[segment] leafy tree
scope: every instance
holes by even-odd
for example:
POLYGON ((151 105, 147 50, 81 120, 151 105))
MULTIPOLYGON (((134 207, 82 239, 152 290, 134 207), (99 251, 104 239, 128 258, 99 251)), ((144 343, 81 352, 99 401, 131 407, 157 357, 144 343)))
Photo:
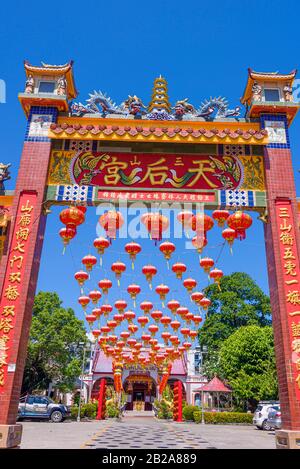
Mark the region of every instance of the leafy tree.
POLYGON ((212 284, 204 290, 205 294, 211 301, 211 302, 205 322, 199 332, 199 341, 201 345, 207 345, 210 354, 214 350, 219 349, 223 342, 227 338, 240 327, 248 325, 253 325, 266 326, 271 324, 271 311, 269 298, 260 288, 250 276, 245 273, 238 272, 223 277, 221 281, 221 291, 216 284, 212 284))
POLYGON ((273 332, 271 326, 262 327, 255 325, 245 326, 240 328, 224 341, 219 350, 219 375, 227 380, 234 392, 235 396, 244 402, 248 401, 251 408, 254 408, 259 400, 264 399, 266 400, 278 398, 278 393, 275 360, 273 332))
POLYGON ((86 343, 86 332, 83 322, 76 317, 74 311, 70 308, 62 308, 62 302, 56 293, 52 292, 39 292, 35 298, 34 303, 27 358, 23 380, 22 393, 31 392, 37 389, 47 389, 50 382, 54 381, 57 387, 62 391, 66 391, 72 389, 75 379, 81 374, 82 353, 82 349, 79 345, 80 342, 86 343))

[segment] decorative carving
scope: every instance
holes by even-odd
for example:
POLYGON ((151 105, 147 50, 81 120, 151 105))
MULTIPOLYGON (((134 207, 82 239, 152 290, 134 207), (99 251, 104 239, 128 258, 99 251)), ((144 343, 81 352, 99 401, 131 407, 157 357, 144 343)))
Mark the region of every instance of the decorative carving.
POLYGON ((187 114, 196 115, 196 111, 193 105, 189 103, 187 98, 183 99, 185 100, 181 100, 177 101, 173 109, 174 109, 174 114, 176 119, 181 120, 183 116, 183 115, 187 114))
POLYGON ((59 78, 57 82, 57 94, 60 95, 67 95, 67 82, 64 76, 63 76, 59 78))
POLYGON ((30 74, 27 78, 25 84, 25 93, 30 93, 30 94, 34 93, 34 79, 32 75, 30 74))
POLYGON ((202 117, 206 119, 211 119, 215 112, 214 118, 225 118, 238 116, 240 113, 240 107, 238 106, 233 109, 228 109, 228 104, 227 100, 223 97, 219 97, 217 98, 211 98, 202 103, 197 113, 197 117, 202 117))
POLYGON ((135 95, 133 96, 129 95, 127 99, 122 103, 122 107, 124 111, 132 115, 137 119, 141 118, 141 116, 146 114, 146 107, 143 103, 142 100, 135 95))
POLYGON ((0 191, 3 191, 4 189, 4 181, 8 180, 11 178, 9 170, 9 168, 11 165, 11 163, 8 164, 0 163, 0 191))
POLYGON ((285 101, 292 102, 293 102, 293 100, 292 87, 290 86, 286 86, 283 88, 285 101))
POLYGON ((262 86, 257 83, 259 82, 254 82, 253 86, 252 87, 252 94, 253 92, 252 98, 253 96, 253 101, 261 101, 262 95, 262 86))

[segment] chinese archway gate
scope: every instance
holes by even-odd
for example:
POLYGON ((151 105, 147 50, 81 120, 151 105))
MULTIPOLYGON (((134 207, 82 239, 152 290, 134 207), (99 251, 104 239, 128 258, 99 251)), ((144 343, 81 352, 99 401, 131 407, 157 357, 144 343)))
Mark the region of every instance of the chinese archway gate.
POLYGON ((290 149, 289 128, 300 106, 293 99, 292 89, 296 71, 287 74, 259 73, 249 70, 247 84, 241 101, 246 107, 245 118, 239 117, 239 108, 229 109, 225 98, 213 98, 203 104, 198 110, 186 100, 178 101, 172 109, 168 100, 166 82, 162 77, 156 79, 151 102, 147 109, 138 97, 132 95, 120 106, 115 105, 111 99, 99 92, 91 95, 86 105, 70 103, 77 95, 73 77, 73 62, 60 66, 44 65, 37 67, 25 62, 26 82, 25 91, 18 96, 27 118, 27 127, 17 182, 13 197, 9 194, 2 196, 1 203, 10 207, 8 217, 5 243, 1 242, 0 368, 0 447, 13 447, 20 443, 22 427, 16 421, 19 398, 26 355, 31 316, 48 209, 53 204, 67 205, 77 203, 93 206, 104 200, 115 201, 159 201, 203 202, 208 209, 237 207, 258 212, 264 226, 283 429, 277 433, 277 447, 295 447, 300 438, 300 282, 299 259, 300 245, 297 204, 290 149))

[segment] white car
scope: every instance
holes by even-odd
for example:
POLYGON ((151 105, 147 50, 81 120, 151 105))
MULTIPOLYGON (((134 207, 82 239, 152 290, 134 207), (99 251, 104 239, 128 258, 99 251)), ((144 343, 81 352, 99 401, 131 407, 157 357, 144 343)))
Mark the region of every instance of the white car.
POLYGON ((280 403, 277 401, 261 401, 258 405, 256 410, 255 411, 253 420, 253 424, 259 429, 268 430, 266 431, 271 430, 271 427, 268 422, 268 416, 269 412, 271 409, 280 410, 280 403))

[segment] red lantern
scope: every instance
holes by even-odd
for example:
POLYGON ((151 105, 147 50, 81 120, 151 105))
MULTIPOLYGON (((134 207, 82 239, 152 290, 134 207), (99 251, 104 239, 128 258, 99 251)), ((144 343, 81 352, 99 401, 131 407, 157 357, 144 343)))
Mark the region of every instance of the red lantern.
POLYGON ((124 317, 124 314, 118 313, 114 315, 113 318, 116 322, 117 320, 118 325, 119 324, 123 321, 124 317))
POLYGON ((190 313, 189 312, 188 308, 184 307, 180 307, 177 309, 177 313, 180 317, 184 318, 186 314, 190 313))
POLYGON ((193 320, 193 321, 195 324, 196 325, 200 324, 202 321, 202 317, 200 316, 194 315, 193 320))
POLYGON ((216 220, 219 227, 223 227, 230 214, 227 210, 216 210, 212 212, 212 217, 216 220))
POLYGON ((129 255, 129 256, 132 261, 132 269, 134 269, 134 262, 138 253, 141 251, 141 245, 135 242, 130 242, 125 245, 125 250, 129 255))
POLYGON ((205 272, 208 274, 213 266, 214 266, 214 260, 210 258, 206 257, 201 259, 200 260, 200 266, 204 269, 204 273, 205 272))
POLYGON ((101 308, 95 308, 92 310, 92 314, 94 314, 97 318, 98 320, 100 317, 103 313, 101 308))
POLYGON ((170 317, 168 316, 163 316, 162 318, 161 316, 160 322, 163 324, 164 328, 167 328, 168 326, 171 322, 172 321, 170 317))
POLYGON ((168 286, 163 284, 161 284, 157 286, 155 290, 157 294, 159 294, 161 301, 164 301, 166 296, 169 292, 169 290, 170 290, 168 286))
POLYGON ((191 300, 198 305, 200 301, 204 296, 205 295, 201 292, 193 292, 191 295, 191 300))
POLYGON ((148 322, 149 322, 149 318, 145 316, 139 316, 137 319, 138 323, 140 324, 143 329, 148 322))
POLYGON ((159 247, 160 251, 164 254, 164 256, 167 261, 170 260, 172 254, 175 250, 176 248, 174 244, 168 241, 161 243, 159 247))
POLYGON ((114 210, 110 210, 100 216, 99 221, 100 225, 103 227, 106 232, 108 237, 111 239, 115 239, 117 230, 121 228, 123 226, 124 222, 123 215, 119 212, 114 210))
POLYGON ((159 328, 157 327, 159 326, 152 324, 154 325, 150 325, 148 328, 149 332, 150 332, 152 337, 154 337, 159 328))
POLYGON ((81 288, 81 293, 83 292, 82 290, 83 284, 84 286, 85 281, 89 279, 89 276, 87 272, 83 271, 79 271, 74 274, 75 281, 76 279, 78 283, 81 288))
POLYGON ((117 325, 117 321, 113 320, 109 320, 108 322, 107 320, 107 326, 113 331, 117 325))
POLYGON ((85 310, 87 306, 90 302, 90 298, 87 296, 80 296, 78 299, 78 303, 81 304, 81 305, 83 308, 85 310))
POLYGON ((147 282, 149 283, 150 289, 152 289, 152 280, 153 276, 157 274, 157 269, 155 266, 151 265, 146 265, 142 268, 142 272, 146 277, 147 282))
POLYGON ((184 327, 180 330, 181 334, 185 337, 183 338, 187 338, 189 334, 190 330, 189 328, 184 327))
POLYGON ((173 263, 172 270, 176 275, 177 278, 181 279, 183 274, 184 273, 185 273, 187 269, 185 264, 179 262, 174 264, 173 263))
POLYGON ((192 217, 190 224, 192 230, 197 232, 197 234, 200 233, 200 234, 205 233, 211 229, 214 225, 214 222, 212 218, 207 215, 203 212, 198 213, 192 217))
POLYGON ((96 266, 97 260, 98 259, 94 256, 90 255, 87 255, 82 258, 82 264, 85 265, 87 272, 90 272, 92 269, 95 264, 96 266))
POLYGON ((209 299, 205 297, 206 298, 204 298, 199 302, 201 307, 206 311, 211 304, 211 303, 210 299, 209 299))
POLYGON ((85 318, 89 325, 91 327, 94 322, 96 321, 97 317, 95 315, 91 314, 90 315, 86 315, 85 318))
POLYGON ((140 285, 132 284, 127 287, 127 291, 133 300, 134 302, 134 307, 136 306, 135 301, 137 296, 141 291, 140 285))
POLYGON ((99 237, 94 240, 93 244, 97 251, 100 256, 100 264, 102 267, 102 256, 107 248, 108 248, 110 244, 108 239, 107 239, 103 237, 99 237))
POLYGON ((183 281, 183 285, 189 293, 191 293, 193 289, 197 286, 197 281, 191 278, 188 278, 183 281))
POLYGON ((183 346, 187 351, 190 347, 191 349, 192 344, 188 342, 184 342, 183 345, 183 346))
POLYGON ((100 335, 101 334, 101 330, 100 329, 96 329, 92 331, 93 336, 97 339, 100 335))
POLYGON ((124 318, 129 322, 127 323, 132 323, 133 319, 137 316, 136 315, 133 311, 126 311, 124 314, 124 318))
POLYGON ((230 228, 235 230, 236 232, 236 237, 242 240, 246 238, 246 229, 248 229, 252 224, 252 220, 251 216, 239 210, 234 213, 227 218, 227 223, 229 227, 230 228))
POLYGON ((149 213, 145 214, 141 217, 141 221, 146 227, 150 235, 151 239, 158 241, 162 239, 162 233, 167 230, 168 226, 169 226, 169 222, 168 218, 164 216, 159 213, 149 213))
POLYGON ((95 290, 94 290, 90 292, 88 296, 89 296, 89 297, 92 301, 93 304, 97 304, 102 295, 101 294, 99 291, 95 290))
POLYGON ((180 322, 176 320, 172 321, 171 321, 170 325, 172 328, 172 329, 176 331, 180 326, 180 322))
POLYGON ((128 330, 132 333, 130 334, 135 334, 136 331, 137 333, 138 327, 138 326, 134 324, 129 324, 128 326, 128 330))
POLYGON ((167 331, 163 332, 162 332, 161 336, 163 339, 165 344, 167 345, 168 343, 169 338, 171 337, 171 333, 167 331))
POLYGON ((122 337, 122 339, 126 342, 127 339, 129 338, 130 334, 128 331, 123 331, 120 333, 120 337, 122 337))
POLYGON ((108 290, 112 287, 112 282, 108 279, 102 279, 104 280, 100 280, 98 283, 99 288, 102 290, 103 294, 108 294, 108 290))
POLYGON ((67 227, 60 229, 59 234, 63 241, 64 246, 63 253, 64 255, 66 247, 73 238, 75 237, 76 233, 76 228, 70 227, 67 227))
POLYGON ((188 228, 190 228, 192 217, 193 219, 193 213, 190 211, 185 210, 177 214, 177 219, 182 225, 185 232, 186 232, 188 228))
POLYGON ((220 280, 223 276, 223 274, 222 270, 216 268, 212 270, 211 270, 209 274, 210 278, 212 278, 217 285, 220 290, 220 280))
POLYGON ((106 317, 112 312, 113 308, 111 305, 107 304, 103 304, 101 307, 101 309, 105 317, 106 317))
POLYGON ((192 243, 195 248, 196 248, 198 253, 201 254, 204 248, 208 243, 206 236, 206 234, 202 235, 204 236, 198 235, 197 234, 194 238, 193 236, 192 243))
POLYGON ((177 309, 180 307, 180 303, 176 300, 172 300, 167 303, 168 310, 169 308, 170 310, 173 314, 176 314, 177 309))
POLYGON ((151 317, 156 321, 154 322, 158 322, 160 319, 161 317, 162 319, 163 313, 161 312, 162 311, 156 310, 151 313, 151 317))
POLYGON ((147 314, 153 309, 153 305, 152 303, 148 301, 145 301, 140 304, 140 309, 146 314, 147 314))
POLYGON ((126 269, 126 265, 123 263, 119 261, 114 263, 113 263, 111 267, 111 270, 114 272, 118 282, 118 286, 120 286, 120 279, 121 275, 126 269))
POLYGON ((151 339, 151 335, 147 334, 142 334, 141 338, 143 341, 143 342, 147 344, 150 340, 151 339))
POLYGON ((190 324, 190 323, 194 316, 191 312, 190 312, 186 314, 184 320, 185 318, 186 323, 189 324, 190 324))
POLYGON ((237 236, 237 234, 235 230, 231 228, 227 228, 222 231, 222 236, 227 242, 230 248, 230 252, 232 253, 232 247, 233 243, 237 236))
POLYGON ((117 309, 119 313, 123 313, 127 306, 127 305, 126 301, 122 300, 117 300, 114 305, 116 309, 117 309))

